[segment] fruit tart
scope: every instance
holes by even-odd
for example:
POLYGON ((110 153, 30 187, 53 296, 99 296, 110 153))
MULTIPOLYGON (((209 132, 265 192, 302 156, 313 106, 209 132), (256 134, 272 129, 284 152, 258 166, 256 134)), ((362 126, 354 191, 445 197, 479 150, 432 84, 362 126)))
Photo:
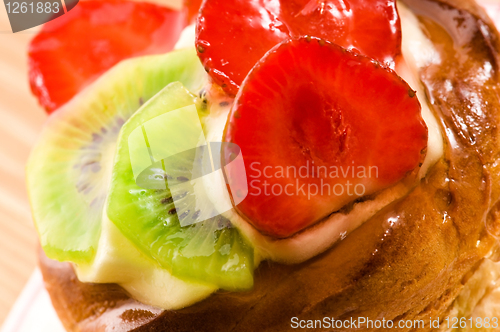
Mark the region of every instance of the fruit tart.
POLYGON ((499 33, 483 9, 472 0, 270 0, 205 0, 201 5, 195 1, 165 8, 157 4, 123 1, 88 1, 83 1, 69 13, 45 25, 30 45, 30 83, 41 104, 51 113, 27 167, 28 186, 35 224, 40 238, 40 264, 46 286, 59 317, 68 331, 284 331, 297 328, 321 330, 469 330, 498 330, 500 313, 498 236, 500 232, 499 64, 499 33))

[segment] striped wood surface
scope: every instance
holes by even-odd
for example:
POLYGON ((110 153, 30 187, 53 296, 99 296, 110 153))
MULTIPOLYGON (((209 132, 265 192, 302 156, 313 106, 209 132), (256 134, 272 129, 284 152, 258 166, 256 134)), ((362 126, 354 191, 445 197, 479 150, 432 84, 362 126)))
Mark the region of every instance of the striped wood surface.
POLYGON ((0 324, 3 322, 11 307, 36 265, 36 253, 37 239, 32 222, 30 209, 25 188, 25 164, 31 148, 36 140, 46 116, 30 93, 27 76, 27 45, 34 34, 33 30, 25 32, 13 34, 10 29, 4 5, 0 3, 0 324))

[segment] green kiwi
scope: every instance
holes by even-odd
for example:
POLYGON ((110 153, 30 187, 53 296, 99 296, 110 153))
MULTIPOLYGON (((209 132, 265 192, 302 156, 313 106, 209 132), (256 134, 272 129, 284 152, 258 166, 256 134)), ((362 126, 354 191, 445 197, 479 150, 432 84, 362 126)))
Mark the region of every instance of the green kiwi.
POLYGON ((204 115, 203 111, 195 108, 195 97, 179 83, 172 83, 154 97, 129 119, 122 129, 116 154, 107 208, 107 216, 136 247, 174 275, 182 279, 213 284, 223 289, 232 290, 250 289, 253 285, 253 249, 227 219, 217 214, 216 204, 210 201, 207 195, 196 196, 192 195, 195 189, 190 181, 208 173, 207 146, 199 136, 203 135, 200 120, 204 115), (176 137, 175 142, 170 142, 145 129, 151 125, 156 126, 159 131, 176 137), (190 105, 195 117, 172 116, 181 110, 189 109, 190 105), (159 159, 168 154, 168 150, 178 150, 171 153, 169 158, 159 159), (152 165, 145 173, 138 173, 148 165, 152 165), (200 215, 208 215, 213 217, 197 220, 200 215), (152 181, 141 181, 141 176, 152 181), (170 116, 166 122, 162 116, 170 116))
POLYGON ((97 249, 104 206, 108 191, 115 150, 120 129, 130 116, 135 112, 148 100, 171 82, 180 81, 194 92, 199 91, 206 80, 206 75, 197 57, 194 49, 186 49, 163 55, 143 57, 124 61, 113 68, 50 117, 30 158, 27 169, 27 182, 35 223, 43 249, 50 258, 77 263, 87 263, 92 261, 97 249))

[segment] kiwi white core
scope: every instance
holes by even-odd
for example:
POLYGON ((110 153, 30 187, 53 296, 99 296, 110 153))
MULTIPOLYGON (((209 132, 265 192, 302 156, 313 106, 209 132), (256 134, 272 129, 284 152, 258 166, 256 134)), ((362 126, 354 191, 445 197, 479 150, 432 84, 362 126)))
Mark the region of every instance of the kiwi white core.
POLYGON ((174 310, 188 306, 205 298, 218 289, 215 286, 188 282, 179 279, 170 274, 167 270, 161 268, 152 260, 138 250, 107 217, 106 211, 103 212, 101 235, 97 253, 92 264, 88 265, 76 265, 75 270, 80 281, 98 283, 118 283, 137 300, 143 303, 157 307, 174 310))

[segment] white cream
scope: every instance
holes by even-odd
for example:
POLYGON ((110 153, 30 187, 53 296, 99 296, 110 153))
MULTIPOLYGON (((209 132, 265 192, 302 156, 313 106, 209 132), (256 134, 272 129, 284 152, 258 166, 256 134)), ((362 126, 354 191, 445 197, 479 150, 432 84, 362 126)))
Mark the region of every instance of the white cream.
MULTIPOLYGON (((136 299, 146 304, 166 309, 177 309, 188 306, 205 298, 217 290, 217 286, 183 281, 173 276, 139 251, 116 227, 108 218, 104 217, 102 232, 96 257, 91 265, 83 266, 75 266, 79 279, 85 282, 112 283, 120 284, 136 299)), ((233 210, 224 214, 246 237, 255 246, 255 262, 257 266, 260 261, 266 259, 284 263, 297 263, 302 262, 321 253, 343 238, 387 205, 406 194, 410 188, 401 183, 382 192, 373 200, 356 204, 349 214, 335 213, 326 220, 288 239, 276 240, 263 235, 257 231, 233 210)), ((398 65, 397 71, 416 92, 422 106, 422 116, 429 130, 427 155, 419 175, 421 179, 430 167, 443 155, 443 139, 438 122, 429 108, 428 102, 418 76, 418 69, 436 59, 437 53, 430 42, 423 34, 414 15, 401 4, 399 4, 403 33, 403 54, 406 62, 398 65)), ((217 100, 212 100, 210 114, 203 120, 207 141, 221 141, 230 106, 221 106, 217 100)), ((194 26, 189 26, 182 34, 176 48, 194 45, 194 26)), ((217 202, 217 197, 212 198, 217 202)))
POLYGON ((440 56, 430 40, 426 37, 420 28, 418 20, 414 14, 402 3, 398 1, 398 10, 401 18, 402 32, 402 50, 404 61, 398 64, 396 69, 398 73, 417 93, 422 109, 422 116, 428 128, 429 133, 428 140, 428 148, 426 157, 420 171, 420 178, 424 177, 428 169, 440 159, 444 150, 442 133, 439 123, 429 106, 429 102, 418 74, 419 70, 431 64, 440 62, 440 56))
POLYGON ((194 24, 191 25, 187 27, 182 31, 178 41, 177 42, 174 47, 174 49, 180 49, 184 48, 193 47, 195 43, 196 28, 194 24))

